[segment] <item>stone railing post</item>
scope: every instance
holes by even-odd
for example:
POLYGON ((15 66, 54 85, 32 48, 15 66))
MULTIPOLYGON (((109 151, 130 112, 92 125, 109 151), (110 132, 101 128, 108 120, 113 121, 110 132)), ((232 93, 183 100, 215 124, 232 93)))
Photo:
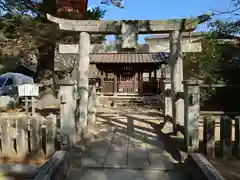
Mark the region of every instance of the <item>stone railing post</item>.
POLYGON ((75 85, 73 81, 71 80, 62 80, 58 81, 58 83, 60 86, 59 96, 60 100, 60 126, 62 141, 62 145, 64 146, 71 147, 75 140, 74 134, 75 130, 75 110, 76 106, 75 89, 75 85))
POLYGON ((185 143, 187 152, 194 152, 198 151, 199 147, 199 128, 200 108, 200 81, 195 79, 189 79, 191 80, 187 80, 183 81, 184 87, 184 114, 185 114, 184 118, 185 138, 185 143))
POLYGON ((96 84, 95 80, 93 80, 89 82, 89 89, 88 104, 88 125, 90 126, 94 126, 96 123, 96 97, 97 99, 96 90, 96 84))
POLYGON ((164 100, 164 125, 162 131, 166 133, 168 133, 173 132, 172 115, 172 97, 171 92, 172 94, 171 86, 171 82, 170 78, 165 78, 163 81, 164 100))
POLYGON ((172 118, 172 108, 171 93, 171 82, 170 78, 166 78, 163 80, 164 86, 164 113, 165 117, 168 116, 171 118, 172 118))

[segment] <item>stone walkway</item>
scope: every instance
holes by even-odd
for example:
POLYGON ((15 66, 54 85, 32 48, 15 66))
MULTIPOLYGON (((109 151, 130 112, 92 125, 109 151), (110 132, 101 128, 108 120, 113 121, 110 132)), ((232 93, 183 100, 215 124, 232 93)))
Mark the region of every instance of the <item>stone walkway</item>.
POLYGON ((147 112, 142 113, 135 110, 126 112, 122 110, 104 109, 103 112, 98 114, 98 125, 97 130, 95 130, 91 133, 95 138, 88 142, 88 147, 86 151, 81 153, 81 151, 76 148, 75 152, 71 154, 72 158, 72 167, 68 177, 71 180, 88 180, 92 179, 99 180, 114 180, 127 179, 152 180, 163 179, 165 180, 186 179, 177 159, 174 159, 171 152, 167 151, 164 143, 160 141, 157 135, 156 136, 152 127, 152 123, 160 122, 159 116, 150 116, 151 113, 147 112))

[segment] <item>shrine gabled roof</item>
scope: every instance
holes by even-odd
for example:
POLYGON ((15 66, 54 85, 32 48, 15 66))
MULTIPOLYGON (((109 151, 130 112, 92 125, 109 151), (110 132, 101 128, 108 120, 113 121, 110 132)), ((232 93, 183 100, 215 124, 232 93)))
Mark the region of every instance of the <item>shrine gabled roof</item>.
POLYGON ((168 59, 169 55, 169 53, 164 52, 161 52, 157 53, 94 53, 90 54, 90 59, 91 63, 166 63, 168 59))

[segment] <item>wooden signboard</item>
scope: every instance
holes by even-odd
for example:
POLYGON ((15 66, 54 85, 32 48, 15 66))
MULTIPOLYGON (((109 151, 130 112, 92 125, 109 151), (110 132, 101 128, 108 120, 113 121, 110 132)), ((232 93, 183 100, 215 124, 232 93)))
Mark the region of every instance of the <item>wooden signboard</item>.
POLYGON ((39 87, 37 85, 33 84, 22 84, 24 85, 19 85, 18 88, 18 93, 19 97, 32 96, 30 97, 35 96, 33 97, 39 96, 39 87))

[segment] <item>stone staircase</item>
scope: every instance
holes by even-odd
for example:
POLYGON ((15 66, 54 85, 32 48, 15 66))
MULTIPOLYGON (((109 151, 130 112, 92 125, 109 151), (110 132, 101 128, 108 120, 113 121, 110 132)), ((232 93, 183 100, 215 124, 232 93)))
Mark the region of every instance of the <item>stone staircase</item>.
POLYGON ((157 95, 153 96, 100 96, 98 97, 99 101, 99 104, 103 106, 104 107, 136 107, 140 106, 156 108, 161 108, 163 103, 163 99, 161 95, 157 95))

